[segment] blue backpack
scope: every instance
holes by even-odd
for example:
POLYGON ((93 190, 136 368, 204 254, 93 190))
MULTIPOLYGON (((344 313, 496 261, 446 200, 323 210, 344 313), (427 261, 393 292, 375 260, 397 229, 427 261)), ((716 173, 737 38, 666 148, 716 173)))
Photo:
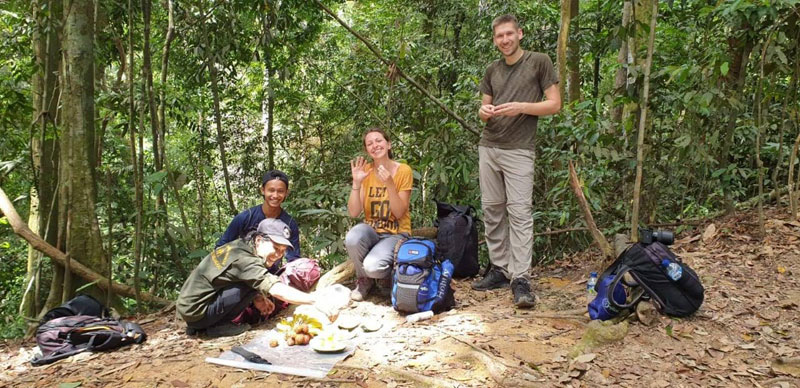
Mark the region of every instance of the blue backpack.
POLYGON ((391 299, 393 308, 398 311, 408 313, 413 313, 432 310, 436 313, 448 310, 455 305, 454 293, 450 286, 454 267, 449 260, 442 261, 436 254, 435 245, 433 241, 421 239, 409 239, 401 244, 398 250, 393 276, 391 299))
POLYGON ((609 297, 615 302, 614 305, 621 305, 625 303, 627 296, 625 289, 622 284, 617 283, 612 293, 608 292, 610 285, 614 279, 614 274, 609 274, 604 277, 596 284, 595 288, 597 296, 588 305, 588 310, 591 320, 599 319, 600 320, 608 320, 618 315, 620 310, 611 304, 609 297))

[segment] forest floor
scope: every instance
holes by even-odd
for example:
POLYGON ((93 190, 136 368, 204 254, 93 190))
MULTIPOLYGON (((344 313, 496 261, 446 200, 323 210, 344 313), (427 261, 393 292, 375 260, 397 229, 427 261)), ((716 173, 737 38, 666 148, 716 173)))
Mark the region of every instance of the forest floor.
POLYGON ((209 340, 186 337, 183 325, 171 311, 138 318, 149 336, 146 343, 107 353, 85 354, 42 367, 29 366, 35 344, 31 340, 0 344, 0 385, 34 387, 235 387, 280 386, 412 387, 423 386, 629 386, 633 387, 730 386, 800 387, 800 222, 788 220, 788 211, 781 207, 767 210, 765 236, 759 236, 756 212, 751 211, 713 220, 679 236, 672 249, 701 276, 707 298, 699 311, 688 319, 675 319, 657 315, 647 325, 634 314, 618 325, 603 327, 613 332, 592 349, 582 338, 587 331, 588 318, 578 311, 585 308, 585 278, 599 254, 594 250, 579 253, 546 267, 534 269, 533 283, 540 302, 533 311, 514 309, 508 289, 485 292, 471 291, 468 280, 455 281, 457 309, 411 325, 393 311, 387 300, 376 297, 350 306, 341 314, 383 320, 383 328, 321 380, 224 367, 203 362, 274 328, 274 320, 237 337, 209 340))

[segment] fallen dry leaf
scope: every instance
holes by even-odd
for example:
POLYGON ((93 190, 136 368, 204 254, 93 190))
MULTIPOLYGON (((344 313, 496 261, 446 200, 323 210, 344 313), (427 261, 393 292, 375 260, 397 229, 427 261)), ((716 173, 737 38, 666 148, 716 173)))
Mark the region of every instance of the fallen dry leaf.
POLYGON ((702 235, 702 239, 703 243, 707 244, 711 242, 715 236, 717 232, 716 226, 714 223, 710 223, 705 229, 702 235))
POLYGON ((575 363, 588 363, 595 359, 596 357, 596 353, 587 353, 574 358, 575 363))
POLYGON ((781 314, 777 311, 771 310, 763 310, 765 311, 760 311, 756 314, 760 317, 766 320, 775 320, 779 318, 781 314))
POLYGON ((782 374, 787 374, 796 377, 800 378, 800 358, 792 358, 780 357, 772 362, 771 366, 772 370, 778 372, 782 374))

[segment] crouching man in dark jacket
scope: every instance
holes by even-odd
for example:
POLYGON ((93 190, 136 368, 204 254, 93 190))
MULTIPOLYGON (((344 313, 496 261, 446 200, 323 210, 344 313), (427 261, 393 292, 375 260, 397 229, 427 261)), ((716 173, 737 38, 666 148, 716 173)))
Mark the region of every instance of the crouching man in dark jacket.
POLYGON ((267 269, 282 259, 286 251, 292 247, 289 227, 279 219, 268 218, 260 222, 256 230, 243 237, 217 248, 202 260, 187 279, 182 288, 176 304, 176 310, 187 323, 187 334, 194 335, 203 332, 209 337, 231 336, 240 334, 249 329, 249 325, 236 319, 252 302, 264 318, 276 308, 268 296, 293 304, 312 304, 325 314, 326 308, 316 296, 298 290, 280 282, 278 277, 269 273, 267 269))

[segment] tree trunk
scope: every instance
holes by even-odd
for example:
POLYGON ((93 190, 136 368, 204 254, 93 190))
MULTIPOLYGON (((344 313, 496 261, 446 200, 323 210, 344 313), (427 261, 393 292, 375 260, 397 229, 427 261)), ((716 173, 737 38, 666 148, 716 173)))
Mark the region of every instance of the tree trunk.
POLYGON ((272 38, 271 25, 274 21, 271 13, 268 13, 266 9, 262 9, 262 41, 263 63, 264 69, 263 73, 262 96, 262 117, 264 128, 264 138, 267 147, 268 163, 268 169, 274 169, 274 135, 273 131, 274 125, 274 94, 272 77, 274 72, 273 67, 270 46, 272 38))
MULTIPOLYGON (((798 133, 791 152, 789 162, 789 169, 787 185, 789 190, 790 210, 791 212, 790 219, 797 217, 798 205, 798 198, 794 190, 794 166, 797 159, 798 152, 798 148, 800 148, 800 124, 798 124, 797 114, 795 113, 793 122, 798 133)), ((795 69, 794 78, 796 81, 800 72, 800 49, 796 49, 795 69)), ((795 88, 794 93, 794 97, 793 106, 797 106, 799 92, 795 88)), ((796 47, 800 48, 800 33, 798 33, 797 43, 796 47)))
MULTIPOLYGON (((598 98, 599 94, 600 70, 600 56, 596 54, 594 55, 593 74, 593 98, 598 98)), ((598 16, 597 18, 595 32, 598 37, 602 33, 602 18, 598 16)), ((601 9, 601 5, 598 2, 598 10, 601 9)))
MULTIPOLYGON (((52 245, 56 245, 58 233, 58 218, 55 212, 58 207, 57 202, 59 158, 57 123, 59 119, 59 84, 57 75, 61 67, 60 43, 57 36, 61 33, 60 22, 62 16, 61 1, 41 0, 33 2, 33 19, 35 23, 32 40, 37 71, 33 74, 32 85, 34 115, 33 119, 36 130, 31 139, 31 151, 34 174, 34 187, 31 191, 31 211, 29 215, 29 226, 52 245)), ((41 253, 29 247, 27 270, 19 313, 25 317, 36 317, 39 301, 35 296, 36 275, 40 269, 41 253)))
POLYGON ((567 44, 569 39, 570 23, 571 16, 570 7, 573 0, 561 0, 561 19, 560 28, 557 45, 557 62, 559 77, 560 78, 559 87, 561 96, 567 96, 566 92, 567 68, 567 44))
POLYGON ((577 199, 585 218, 586 224, 598 246, 604 254, 604 258, 598 267, 605 268, 606 261, 607 262, 613 261, 615 257, 614 252, 610 245, 595 223, 590 207, 586 199, 572 161, 569 161, 569 168, 570 184, 577 199))
POLYGON ((631 241, 638 242, 638 237, 639 209, 644 158, 643 153, 647 111, 648 111, 649 85, 650 72, 652 64, 652 59, 654 48, 655 33, 658 10, 658 1, 654 0, 652 2, 653 6, 650 23, 650 28, 647 49, 647 57, 644 66, 643 94, 641 106, 641 111, 637 142, 637 158, 636 177, 633 196, 633 206, 631 224, 631 241))
POLYGON ((225 144, 225 137, 221 122, 221 117, 218 84, 218 76, 214 51, 209 42, 205 19, 202 25, 203 40, 206 63, 210 77, 214 111, 214 119, 216 127, 216 137, 219 149, 223 175, 228 203, 228 209, 231 215, 237 214, 237 209, 233 200, 227 164, 227 160, 225 144))
MULTIPOLYGON (((95 212, 96 194, 96 184, 91 164, 95 131, 94 84, 94 49, 93 45, 94 29, 94 9, 92 1, 68 1, 64 2, 65 18, 62 44, 64 60, 63 87, 63 133, 60 139, 60 208, 65 209, 58 213, 68 218, 65 244, 64 248, 73 260, 73 265, 83 265, 92 268, 106 268, 106 256, 103 249, 97 217, 95 212)), ((102 295, 96 284, 86 291, 102 300, 102 295)), ((80 286, 87 278, 74 282, 74 286, 80 286)))
MULTIPOLYGON (((146 90, 145 97, 148 103, 153 145, 152 148, 155 171, 164 171, 164 163, 163 126, 156 103, 153 88, 153 81, 150 38, 151 28, 151 18, 152 0, 141 0, 144 25, 143 68, 143 74, 146 90)), ((175 245, 167 230, 169 226, 167 205, 165 199, 165 192, 166 186, 162 186, 158 191, 156 200, 154 230, 164 230, 163 237, 169 247, 172 259, 180 271, 184 273, 177 255, 175 245)), ((168 174, 166 181, 169 181, 168 174)), ((166 39, 171 39, 168 35, 166 39)))
POLYGON ((274 140, 274 93, 271 87, 270 88, 267 101, 269 121, 268 122, 267 134, 268 154, 268 166, 269 170, 275 169, 274 157, 275 153, 274 140))
POLYGON ((768 33, 766 41, 762 47, 759 68, 759 72, 756 84, 756 92, 754 102, 754 113, 756 132, 756 163, 758 171, 758 210, 759 230, 762 238, 766 236, 765 221, 762 196, 763 196, 764 165, 760 154, 763 120, 763 107, 762 100, 764 72, 764 65, 766 61, 766 53, 772 39, 774 28, 768 33))
MULTIPOLYGON (((728 40, 728 45, 731 58, 730 71, 726 79, 726 89, 729 91, 728 104, 725 114, 727 118, 727 124, 722 134, 722 145, 717 159, 718 163, 721 167, 727 167, 732 161, 732 156, 730 151, 733 145, 737 118, 742 116, 744 104, 735 105, 729 101, 736 100, 742 101, 743 91, 747 74, 747 67, 752 50, 754 46, 754 42, 748 38, 746 33, 740 33, 745 38, 741 39, 733 37, 733 32, 728 40)), ((726 207, 729 213, 735 210, 734 205, 734 200, 731 195, 730 188, 722 182, 726 207)), ((739 29, 742 31, 752 29, 748 22, 743 22, 739 29)))
MULTIPOLYGON (((111 190, 110 189, 106 199, 107 232, 108 243, 106 248, 107 258, 106 276, 108 280, 106 286, 106 301, 105 299, 106 306, 110 306, 112 302, 113 296, 112 278, 113 274, 113 253, 114 255, 113 244, 114 239, 113 232, 113 227, 114 223, 111 190)), ((111 169, 106 169, 106 187, 110 188, 113 187, 111 169)))
MULTIPOLYGON (((154 95, 150 38, 151 30, 151 16, 152 0, 141 0, 141 4, 143 16, 143 36, 144 40, 143 47, 143 58, 142 68, 146 90, 145 97, 148 105, 152 136, 152 148, 155 170, 160 172, 163 168, 163 157, 161 154, 162 147, 160 143, 162 139, 159 118, 157 114, 157 108, 154 95)), ((158 206, 164 206, 163 190, 158 193, 158 206)))
MULTIPOLYGON (((796 53, 795 66, 790 86, 784 99, 781 125, 782 125, 781 134, 791 122, 797 123, 797 114, 794 115, 795 119, 791 113, 786 111, 790 101, 794 101, 792 107, 797 105, 797 98, 799 93, 797 89, 798 79, 800 76, 800 28, 798 30, 795 53, 796 53), (788 119, 784 116, 788 114, 788 119)), ((793 179, 794 165, 795 159, 797 155, 798 142, 800 142, 800 132, 798 136, 790 153, 789 166, 788 165, 789 172, 788 181, 790 208, 792 212, 791 217, 795 217, 797 205, 794 199, 794 192, 792 183, 793 179)), ((777 186, 777 182, 778 176, 774 173, 773 180, 777 186)), ((781 144, 783 140, 781 136, 780 140, 781 144)))
POLYGON ((578 16, 579 12, 579 0, 570 0, 570 21, 571 25, 567 56, 567 63, 569 70, 569 103, 576 103, 581 101, 581 87, 580 64, 581 55, 580 46, 578 39, 580 27, 578 16))
POLYGON ((777 159, 771 175, 771 181, 774 186, 774 189, 779 189, 781 185, 778 181, 779 174, 783 161, 783 141, 785 134, 787 125, 786 114, 787 114, 788 102, 790 99, 791 91, 796 89, 794 74, 793 73, 789 84, 790 86, 783 99, 779 123, 777 159))
MULTIPOLYGON (((138 270, 138 263, 141 257, 142 224, 143 208, 142 202, 143 196, 142 182, 140 178, 138 165, 136 138, 136 113, 134 89, 134 69, 135 65, 134 58, 133 31, 133 0, 128 0, 128 39, 129 49, 128 82, 129 102, 128 111, 129 115, 128 120, 129 144, 131 155, 131 164, 135 189, 134 196, 136 224, 134 234, 134 260, 136 269, 138 270)), ((134 285, 135 297, 138 307, 140 304, 140 289, 138 279, 138 273, 134 273, 134 285)), ((139 152, 144 152, 140 148, 139 152)))
MULTIPOLYGON (((174 176, 174 171, 170 170, 169 160, 166 153, 165 140, 165 134, 167 131, 167 124, 165 115, 166 95, 166 87, 169 63, 171 44, 175 37, 174 16, 174 4, 173 0, 167 0, 168 23, 162 55, 162 61, 160 78, 161 86, 159 93, 159 97, 158 122, 160 123, 159 140, 159 144, 163 167, 167 173, 166 179, 168 187, 172 190, 179 212, 184 230, 183 234, 189 244, 189 248, 192 250, 196 249, 197 243, 191 234, 183 204, 182 198, 174 176)), ((175 243, 168 230, 170 225, 167 210, 165 204, 166 221, 164 224, 164 233, 169 242, 174 261, 182 274, 185 274, 185 270, 175 252, 175 243)))
MULTIPOLYGON (((623 2, 622 19, 622 28, 623 34, 620 47, 617 58, 619 66, 616 73, 614 87, 614 95, 621 96, 625 94, 627 82, 628 67, 633 62, 631 50, 636 50, 628 45, 630 40, 628 37, 630 34, 629 30, 634 27, 632 21, 633 6, 631 0, 627 0, 623 2)), ((612 121, 619 124, 622 120, 623 108, 620 104, 612 108, 612 121)))

